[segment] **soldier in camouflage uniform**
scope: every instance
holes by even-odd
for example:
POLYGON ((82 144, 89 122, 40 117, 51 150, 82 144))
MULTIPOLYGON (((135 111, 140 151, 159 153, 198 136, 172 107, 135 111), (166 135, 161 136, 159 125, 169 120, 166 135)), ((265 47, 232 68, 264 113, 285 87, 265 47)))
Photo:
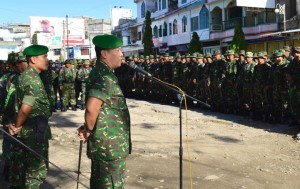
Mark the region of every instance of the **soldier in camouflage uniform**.
POLYGON ((59 78, 58 76, 60 71, 60 66, 58 61, 56 61, 55 64, 55 66, 54 70, 55 74, 57 77, 55 77, 53 83, 53 87, 55 99, 55 108, 58 109, 58 96, 56 95, 59 95, 60 101, 60 106, 62 106, 62 101, 61 97, 62 99, 61 90, 59 88, 59 78))
POLYGON ((234 58, 234 51, 232 50, 228 50, 227 52, 228 60, 226 64, 225 65, 225 69, 224 71, 225 77, 222 83, 222 91, 224 99, 225 106, 226 108, 224 111, 227 113, 237 113, 238 104, 237 87, 237 82, 236 82, 238 74, 238 65, 235 59, 234 58))
POLYGON ((285 46, 283 47, 284 51, 284 54, 286 58, 290 63, 294 58, 291 54, 291 48, 289 46, 285 46))
MULTIPOLYGON (((48 119, 51 115, 51 109, 49 100, 43 83, 40 78, 39 73, 48 69, 47 61, 48 62, 47 56, 48 48, 40 45, 32 45, 24 49, 24 53, 29 63, 29 66, 18 78, 16 94, 16 105, 18 109, 18 115, 15 124, 8 125, 10 134, 17 136, 23 143, 43 156, 48 157, 48 141, 51 137, 51 132, 48 123, 48 119)), ((27 150, 22 151, 22 157, 17 163, 23 163, 24 165, 20 171, 25 173, 25 181, 21 187, 22 188, 40 188, 41 184, 45 181, 47 173, 47 167, 46 162, 27 150)))
POLYGON ((76 70, 71 66, 72 62, 71 60, 66 60, 65 63, 65 68, 62 68, 59 74, 59 79, 60 89, 61 89, 63 93, 62 97, 63 103, 61 110, 63 112, 67 111, 69 103, 71 104, 72 108, 72 110, 76 111, 76 103, 75 90, 75 86, 76 70))
POLYGON ((101 189, 105 188, 110 189, 119 189, 124 188, 126 162, 125 160, 130 152, 130 117, 126 102, 118 83, 117 77, 113 74, 113 69, 121 66, 122 50, 121 52, 122 40, 113 35, 101 35, 93 38, 93 42, 95 45, 97 60, 96 66, 90 74, 87 84, 87 98, 85 118, 86 124, 84 128, 79 129, 79 135, 82 140, 88 140, 88 147, 87 154, 92 163, 91 171, 90 188, 93 189, 101 189))
POLYGON ((81 105, 81 109, 83 110, 85 109, 85 105, 86 89, 86 83, 88 79, 89 75, 91 71, 90 66, 89 68, 90 62, 89 60, 85 60, 83 64, 83 67, 80 69, 79 70, 77 76, 77 80, 81 82, 81 92, 82 90, 81 99, 82 103, 81 105))
POLYGON ((211 96, 211 100, 212 110, 215 111, 224 111, 224 100, 222 90, 222 82, 225 77, 224 71, 225 69, 225 61, 221 59, 221 54, 220 50, 216 50, 214 53, 214 57, 215 56, 213 61, 211 64, 209 76, 208 80, 208 84, 210 87, 211 96))
POLYGON ((286 75, 288 83, 288 90, 290 101, 291 114, 292 118, 290 125, 291 126, 299 125, 300 109, 300 47, 296 47, 295 50, 294 54, 294 58, 292 62, 288 65, 286 73, 288 73, 286 75))
MULTIPOLYGON (((21 53, 14 53, 15 61, 10 62, 12 65, 13 63, 14 71, 7 73, 0 78, 1 86, 5 88, 1 88, 1 94, 3 97, 1 96, 1 112, 1 125, 8 125, 12 123, 15 123, 16 119, 15 100, 16 83, 20 74, 26 69, 28 65, 25 56, 21 53)), ((3 144, 2 155, 4 159, 4 175, 5 179, 9 181, 11 187, 20 187, 22 183, 24 177, 21 171, 23 164, 21 163, 16 163, 15 159, 16 160, 22 158, 20 151, 21 147, 15 142, 8 137, 9 136, 3 135, 3 144)), ((8 132, 8 126, 3 128, 8 132)))
POLYGON ((204 58, 202 54, 197 54, 197 67, 195 75, 196 81, 196 96, 199 100, 204 101, 206 101, 207 98, 205 94, 205 86, 206 82, 205 77, 204 71, 205 73, 205 64, 203 60, 204 58))
POLYGON ((278 51, 275 56, 275 62, 276 64, 272 67, 272 71, 270 73, 270 79, 269 77, 270 84, 273 90, 272 97, 273 97, 272 102, 272 109, 271 107, 272 112, 271 112, 273 120, 269 120, 278 123, 284 123, 288 115, 288 89, 286 77, 286 73, 287 67, 289 63, 285 58, 285 56, 282 52, 278 51))
POLYGON ((271 70, 271 66, 265 61, 267 61, 264 53, 259 51, 258 55, 258 59, 259 63, 254 67, 253 78, 252 76, 253 87, 254 91, 253 96, 254 111, 253 118, 257 120, 262 120, 260 119, 266 120, 268 119, 269 109, 268 99, 267 92, 269 88, 269 82, 268 82, 270 70, 271 70))
POLYGON ((256 67, 256 62, 254 62, 253 57, 253 53, 251 52, 247 52, 246 55, 246 61, 241 68, 240 72, 237 79, 238 85, 242 87, 242 96, 239 96, 240 101, 239 108, 241 110, 241 114, 244 115, 249 115, 250 112, 253 111, 253 101, 252 103, 253 97, 253 91, 252 80, 254 69, 255 65, 256 67))

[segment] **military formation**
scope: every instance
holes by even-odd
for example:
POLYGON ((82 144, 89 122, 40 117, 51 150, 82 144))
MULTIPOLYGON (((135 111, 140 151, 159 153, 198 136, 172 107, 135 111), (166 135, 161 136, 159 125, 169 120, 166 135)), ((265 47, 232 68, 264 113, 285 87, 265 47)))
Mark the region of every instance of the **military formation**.
MULTIPOLYGON (((237 114, 245 116, 249 116, 255 120, 261 120, 273 123, 287 123, 293 126, 298 125, 300 116, 299 111, 300 72, 299 68, 300 64, 300 48, 295 48, 292 55, 290 47, 286 46, 281 49, 274 50, 270 56, 267 52, 246 52, 243 50, 236 52, 228 49, 223 55, 220 50, 215 50, 213 54, 209 53, 202 54, 198 53, 181 55, 178 53, 173 57, 167 53, 162 56, 141 56, 135 55, 123 61, 122 67, 115 71, 125 96, 140 99, 155 101, 170 104, 179 102, 174 92, 159 85, 150 78, 130 68, 128 64, 132 62, 146 71, 154 77, 179 87, 188 94, 202 101, 211 105, 212 111, 220 112, 228 114, 237 114)), ((193 106, 205 107, 190 100, 188 103, 193 106)))
MULTIPOLYGON (((47 54, 49 48, 39 45, 33 45, 27 48, 22 52, 9 54, 7 62, 0 62, 0 120, 4 130, 47 159, 51 130, 48 124, 49 117, 58 110, 64 112, 69 110, 86 109, 84 127, 78 129, 80 139, 87 142, 88 148, 87 155, 92 160, 91 188, 122 188, 124 184, 124 177, 126 166, 126 158, 131 151, 130 122, 130 117, 126 102, 125 97, 140 99, 168 104, 174 104, 179 103, 178 96, 172 91, 163 87, 154 81, 152 77, 179 87, 188 94, 202 101, 211 105, 212 111, 249 116, 255 120, 261 120, 273 123, 288 123, 292 126, 298 126, 300 115, 300 47, 294 48, 292 53, 290 47, 274 50, 270 56, 265 52, 252 53, 242 50, 237 53, 232 50, 228 50, 223 55, 220 50, 215 50, 212 54, 208 53, 202 54, 198 53, 181 55, 177 53, 174 57, 167 53, 163 55, 137 56, 124 58, 121 50, 122 42, 119 38, 109 35, 103 35, 94 38, 97 61, 68 59, 63 63, 48 61, 47 54), (133 63, 149 73, 151 77, 146 76, 128 66, 133 63)), ((3 157, 5 162, 4 177, 10 184, 10 189, 29 188, 39 188, 45 180, 49 166, 47 161, 42 160, 4 134, 3 141, 3 157)), ((201 104, 188 100, 189 105, 204 108, 201 104)))

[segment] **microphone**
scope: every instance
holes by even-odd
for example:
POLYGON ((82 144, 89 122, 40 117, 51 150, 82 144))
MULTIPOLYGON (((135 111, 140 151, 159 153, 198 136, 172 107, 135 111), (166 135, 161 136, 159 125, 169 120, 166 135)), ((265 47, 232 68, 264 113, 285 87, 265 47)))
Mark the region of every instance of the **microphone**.
POLYGON ((146 76, 151 77, 152 77, 152 75, 144 70, 140 67, 135 64, 134 62, 130 62, 129 65, 129 67, 141 73, 146 76))

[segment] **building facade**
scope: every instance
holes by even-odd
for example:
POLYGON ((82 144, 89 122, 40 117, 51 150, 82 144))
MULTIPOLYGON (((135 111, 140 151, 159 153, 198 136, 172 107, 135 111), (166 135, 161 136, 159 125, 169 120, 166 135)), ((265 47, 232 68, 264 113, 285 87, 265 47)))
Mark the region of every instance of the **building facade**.
POLYGON ((197 32, 203 47, 203 52, 212 52, 216 49, 221 49, 223 52, 229 48, 234 35, 234 27, 239 24, 243 29, 248 45, 246 50, 255 52, 260 51, 268 51, 269 53, 274 49, 282 48, 284 45, 295 46, 300 46, 299 41, 297 37, 291 38, 295 34, 290 32, 288 35, 278 35, 277 33, 283 30, 283 16, 275 13, 276 3, 286 6, 286 23, 288 30, 299 29, 299 0, 282 0, 274 1, 274 7, 270 8, 257 8, 242 6, 238 6, 236 0, 142 0, 134 0, 137 6, 137 21, 126 27, 117 27, 114 32, 119 34, 124 33, 131 39, 131 44, 124 44, 123 49, 125 56, 131 55, 137 52, 143 54, 143 46, 141 41, 143 37, 145 16, 147 11, 151 11, 153 41, 155 54, 162 54, 166 52, 173 54, 177 52, 186 53, 193 32, 197 32))

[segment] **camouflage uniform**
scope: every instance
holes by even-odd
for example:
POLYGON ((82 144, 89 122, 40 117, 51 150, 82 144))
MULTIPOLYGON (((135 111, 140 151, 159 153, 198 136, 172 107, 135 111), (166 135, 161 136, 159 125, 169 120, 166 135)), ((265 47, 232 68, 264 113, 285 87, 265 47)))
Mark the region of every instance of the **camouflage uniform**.
MULTIPOLYGON (((299 124, 300 110, 300 62, 299 58, 295 55, 295 57, 292 62, 288 65, 286 73, 287 73, 288 86, 288 90, 290 101, 291 115, 293 120, 291 124, 292 125, 299 124)), ((296 53, 300 53, 300 47, 295 48, 296 53)))
MULTIPOLYGON (((279 122, 283 122, 286 117, 287 117, 288 113, 288 88, 286 76, 286 72, 289 62, 284 58, 282 63, 280 64, 276 64, 272 67, 272 71, 270 73, 270 84, 272 87, 273 91, 272 95, 273 99, 272 108, 272 116, 275 120, 273 121, 279 122)), ((281 56, 282 58, 283 54, 279 51, 276 55, 277 56, 281 56)))
MULTIPOLYGON (((254 68, 253 77, 253 87, 254 91, 253 95, 254 111, 254 118, 257 119, 262 119, 262 118, 266 119, 269 113, 269 101, 267 94, 269 87, 269 82, 268 82, 270 70, 271 70, 271 66, 268 63, 264 62, 266 63, 261 63, 257 64, 254 68)), ((264 58, 263 52, 262 54, 261 52, 257 54, 259 58, 264 58)))
MULTIPOLYGON (((29 66, 18 78, 17 94, 17 98, 16 105, 20 108, 23 103, 32 107, 32 109, 21 130, 18 136, 24 144, 39 153, 45 157, 48 157, 48 148, 49 146, 48 141, 51 137, 51 133, 50 128, 48 124, 48 119, 51 114, 50 107, 50 103, 44 86, 37 71, 33 67, 29 66)), ((21 161, 24 163, 25 181, 25 188, 39 188, 41 184, 45 181, 47 173, 47 167, 46 162, 27 150, 24 150, 21 161)))
POLYGON ((67 109, 68 108, 68 104, 70 103, 74 111, 76 108, 75 109, 76 104, 75 89, 74 83, 75 85, 76 71, 74 68, 70 67, 68 68, 66 67, 62 69, 61 70, 59 74, 59 80, 60 86, 63 86, 63 91, 62 89, 63 94, 63 98, 62 96, 63 102, 63 108, 67 109))
MULTIPOLYGON (((81 98, 82 104, 82 109, 86 108, 85 107, 86 90, 86 83, 88 78, 91 71, 91 69, 89 68, 82 67, 78 72, 77 76, 77 80, 81 82, 81 88, 82 94, 81 98)), ((89 61, 84 63, 85 65, 89 65, 88 62, 90 61, 86 60, 89 61)))
POLYGON ((89 137, 87 155, 92 161, 91 185, 91 189, 110 188, 124 188, 125 170, 126 164, 125 159, 130 152, 131 145, 130 136, 130 117, 124 96, 118 84, 118 81, 111 68, 109 68, 104 62, 97 62, 95 67, 91 72, 87 84, 87 98, 94 97, 103 101, 104 103, 99 111, 98 117, 92 135, 89 137))
POLYGON ((50 101, 51 109, 52 111, 56 111, 56 106, 55 95, 54 91, 53 84, 55 80, 58 76, 55 72, 56 71, 52 70, 50 66, 49 67, 47 71, 42 71, 40 74, 41 80, 43 81, 48 97, 50 101))
POLYGON ((59 76, 58 78, 60 70, 59 65, 60 64, 56 63, 56 67, 54 69, 56 77, 54 79, 53 83, 53 87, 55 98, 55 106, 56 110, 58 107, 57 103, 58 99, 57 94, 58 93, 60 100, 60 106, 62 106, 62 95, 61 91, 59 87, 59 76))

